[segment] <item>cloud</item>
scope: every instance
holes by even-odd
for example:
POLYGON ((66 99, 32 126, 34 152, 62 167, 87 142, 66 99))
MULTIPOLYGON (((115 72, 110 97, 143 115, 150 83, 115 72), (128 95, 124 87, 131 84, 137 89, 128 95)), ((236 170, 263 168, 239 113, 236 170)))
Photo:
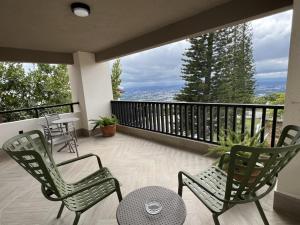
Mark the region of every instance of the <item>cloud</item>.
POLYGON ((277 72, 271 72, 261 73, 257 73, 255 76, 255 78, 271 78, 269 79, 274 78, 286 78, 287 74, 287 71, 281 71, 277 72))
POLYGON ((258 61, 273 58, 277 58, 288 57, 289 51, 290 39, 291 29, 292 11, 291 10, 270 16, 252 21, 251 23, 253 30, 253 45, 254 55, 255 61, 258 61))
MULTIPOLYGON (((121 62, 123 71, 122 76, 122 86, 125 88, 132 87, 155 86, 162 86, 179 85, 184 83, 180 77, 181 73, 182 55, 185 50, 189 47, 189 42, 184 40, 153 49, 134 54, 121 58, 121 62)), ((253 47, 257 78, 270 77, 286 76, 287 70, 290 39, 291 28, 292 10, 252 21, 251 23, 253 31, 253 47)))
POLYGON ((183 83, 182 79, 180 78, 181 72, 181 62, 182 54, 185 49, 189 47, 189 42, 185 41, 182 41, 170 44, 157 48, 138 53, 121 58, 122 70, 123 68, 122 79, 123 83, 121 84, 125 87, 141 86, 170 85, 178 85, 183 83))
POLYGON ((288 66, 288 58, 286 57, 282 57, 284 58, 274 58, 257 61, 255 64, 256 68, 256 73, 260 74, 261 73, 265 73, 276 72, 285 71, 286 73, 288 66))

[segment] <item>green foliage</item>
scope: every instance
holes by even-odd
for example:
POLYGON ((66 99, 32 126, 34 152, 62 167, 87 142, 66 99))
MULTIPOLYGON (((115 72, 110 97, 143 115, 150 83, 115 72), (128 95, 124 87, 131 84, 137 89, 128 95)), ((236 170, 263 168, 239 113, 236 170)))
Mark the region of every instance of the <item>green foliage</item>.
POLYGON ((100 117, 99 119, 95 120, 89 120, 93 122, 91 123, 95 125, 94 126, 92 130, 95 130, 98 126, 102 127, 106 126, 115 125, 118 123, 118 120, 116 116, 114 115, 111 117, 100 117))
POLYGON ((284 104, 285 102, 285 93, 283 92, 279 92, 277 93, 273 93, 263 96, 255 97, 254 99, 254 103, 261 104, 269 104, 273 105, 284 104))
MULTIPOLYGON (((25 108, 29 106, 30 98, 30 93, 32 89, 32 86, 29 81, 27 77, 24 69, 21 63, 0 63, 0 111, 12 109, 25 108)), ((0 121, 7 121, 13 120, 16 116, 20 118, 26 118, 26 115, 23 113, 17 115, 14 113, 0 116, 0 121)))
POLYGON ((113 98, 114 100, 118 100, 121 96, 122 92, 121 94, 120 86, 122 79, 121 81, 121 77, 120 79, 122 73, 120 59, 118 59, 113 63, 111 77, 112 82, 113 98))
POLYGON ((268 145, 266 139, 261 143, 260 141, 260 137, 261 131, 265 128, 262 128, 254 134, 253 138, 248 130, 244 134, 232 131, 231 129, 227 130, 227 134, 226 136, 225 131, 222 131, 219 137, 219 141, 218 142, 219 146, 213 147, 209 149, 209 154, 215 153, 219 155, 222 155, 226 153, 231 151, 231 148, 235 145, 249 146, 256 147, 267 147, 268 145))
POLYGON ((31 96, 31 105, 48 105, 65 103, 71 101, 71 93, 68 75, 66 65, 60 65, 40 64, 36 64, 34 69, 29 72, 28 77, 30 81, 34 88, 32 89, 31 96))
POLYGON ((247 24, 242 24, 236 26, 218 30, 212 33, 208 33, 195 38, 190 39, 191 46, 184 54, 182 72, 182 77, 186 82, 182 90, 175 96, 175 100, 193 102, 213 102, 250 103, 254 95, 255 80, 254 79, 254 66, 252 44, 252 32, 247 24))
MULTIPOLYGON (((27 74, 25 71, 21 63, 4 63, 0 63, 0 111, 10 110, 24 108, 28 108, 43 105, 51 105, 71 102, 71 94, 66 65, 36 64, 27 74)), ((34 112, 23 112, 19 113, 14 113, 3 115, 0 121, 9 121, 30 118, 34 115, 34 112)), ((68 108, 56 109, 56 112, 65 112, 68 108)))
MULTIPOLYGON (((273 93, 263 96, 255 97, 253 101, 254 103, 261 104, 279 105, 281 105, 285 103, 285 93, 283 92, 279 92, 277 93, 273 93)), ((279 109, 277 113, 278 117, 282 117, 284 111, 279 109)), ((272 117, 273 111, 268 110, 267 112, 267 116, 272 117)))

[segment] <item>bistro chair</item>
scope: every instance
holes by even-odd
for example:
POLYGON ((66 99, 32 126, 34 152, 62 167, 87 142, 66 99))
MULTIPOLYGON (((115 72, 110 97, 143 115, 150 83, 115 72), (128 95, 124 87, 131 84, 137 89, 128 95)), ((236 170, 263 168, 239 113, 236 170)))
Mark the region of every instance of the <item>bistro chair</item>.
POLYGON ((57 120, 61 119, 60 118, 59 114, 55 113, 51 113, 53 114, 44 114, 45 121, 46 121, 45 125, 51 130, 52 135, 55 135, 60 136, 63 132, 64 134, 64 129, 61 125, 57 124, 53 124, 53 121, 57 120))
POLYGON ((108 169, 102 166, 100 158, 97 155, 89 154, 57 164, 56 165, 49 151, 43 135, 40 131, 34 130, 14 137, 5 142, 2 149, 9 155, 32 176, 41 183, 41 190, 43 194, 48 200, 61 202, 61 206, 57 216, 59 219, 65 206, 71 211, 75 212, 76 216, 73 225, 77 225, 81 214, 108 196, 115 192, 116 192, 120 202, 122 198, 118 180, 114 178, 108 169), (82 179, 75 183, 66 183, 58 171, 57 167, 78 161, 92 156, 96 157, 99 167, 97 171, 82 179))
POLYGON ((67 132, 63 132, 58 135, 57 133, 53 133, 52 129, 45 125, 42 125, 45 137, 46 142, 50 145, 50 151, 52 155, 54 146, 64 144, 58 151, 61 151, 63 148, 68 147, 70 152, 72 153, 76 153, 78 158, 79 156, 77 145, 77 141, 76 139, 72 134, 72 133, 67 132))
POLYGON ((212 212, 214 221, 216 225, 220 225, 218 217, 222 214, 237 204, 255 202, 259 212, 265 225, 269 224, 267 219, 261 206, 259 200, 272 191, 276 183, 278 174, 298 152, 300 148, 299 139, 300 141, 300 127, 290 125, 284 128, 278 142, 277 147, 271 148, 267 148, 249 147, 237 145, 232 147, 230 153, 222 155, 218 166, 213 166, 205 171, 193 176, 181 170, 178 174, 179 185, 178 189, 178 193, 181 197, 183 186, 189 188, 204 205, 212 212), (225 162, 230 162, 227 171, 223 170, 225 162))

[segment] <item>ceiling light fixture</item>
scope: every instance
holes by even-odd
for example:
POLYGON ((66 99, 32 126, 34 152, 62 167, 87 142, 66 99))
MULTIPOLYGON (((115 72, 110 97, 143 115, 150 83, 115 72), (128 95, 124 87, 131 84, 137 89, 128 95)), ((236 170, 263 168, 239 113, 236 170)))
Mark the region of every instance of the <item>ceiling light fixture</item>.
POLYGON ((71 6, 72 11, 74 14, 75 15, 79 17, 86 17, 90 15, 90 8, 87 4, 76 2, 74 3, 72 3, 71 6))

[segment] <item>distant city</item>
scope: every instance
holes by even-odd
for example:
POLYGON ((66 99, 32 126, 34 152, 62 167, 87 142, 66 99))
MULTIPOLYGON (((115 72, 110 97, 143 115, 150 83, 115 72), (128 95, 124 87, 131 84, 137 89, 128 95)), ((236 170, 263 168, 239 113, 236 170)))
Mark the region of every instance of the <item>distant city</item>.
MULTIPOLYGON (((120 100, 144 101, 174 101, 174 97, 181 89, 182 85, 174 85, 172 86, 155 86, 150 87, 144 86, 138 87, 124 88, 124 92, 120 100)), ((272 93, 281 92, 285 92, 286 84, 286 77, 277 77, 276 79, 272 78, 256 78, 256 82, 255 95, 260 96, 266 95, 272 93)))

